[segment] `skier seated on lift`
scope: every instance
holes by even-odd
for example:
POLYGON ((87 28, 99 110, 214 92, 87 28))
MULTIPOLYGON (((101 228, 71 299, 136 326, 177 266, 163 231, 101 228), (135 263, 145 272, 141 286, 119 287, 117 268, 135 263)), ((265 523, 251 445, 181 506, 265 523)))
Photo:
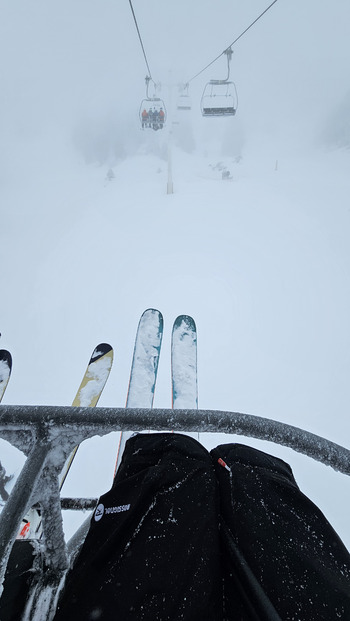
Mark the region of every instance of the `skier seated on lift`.
POLYGON ((165 114, 162 107, 161 109, 160 107, 159 115, 158 113, 159 119, 160 127, 163 128, 165 116, 165 114))
POLYGON ((149 115, 146 109, 143 109, 142 114, 142 128, 146 127, 148 122, 149 116, 149 115))
POLYGON ((350 619, 350 556, 344 545, 319 509, 299 490, 290 467, 282 460, 250 447, 239 444, 224 444, 209 452, 192 437, 175 433, 136 434, 127 441, 122 461, 110 490, 100 498, 91 520, 89 532, 66 580, 54 621, 189 621, 346 621, 350 619))
POLYGON ((158 129, 159 125, 158 126, 159 116, 158 111, 154 106, 152 113, 152 125, 153 129, 158 129))

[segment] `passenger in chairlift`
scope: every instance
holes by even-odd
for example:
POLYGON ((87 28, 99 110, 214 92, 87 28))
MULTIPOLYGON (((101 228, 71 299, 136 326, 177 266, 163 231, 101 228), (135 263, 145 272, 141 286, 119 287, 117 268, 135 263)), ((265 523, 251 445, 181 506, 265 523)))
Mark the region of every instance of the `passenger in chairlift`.
POLYGON ((146 109, 143 109, 142 114, 142 126, 143 128, 147 126, 147 124, 149 116, 148 111, 147 113, 146 109))

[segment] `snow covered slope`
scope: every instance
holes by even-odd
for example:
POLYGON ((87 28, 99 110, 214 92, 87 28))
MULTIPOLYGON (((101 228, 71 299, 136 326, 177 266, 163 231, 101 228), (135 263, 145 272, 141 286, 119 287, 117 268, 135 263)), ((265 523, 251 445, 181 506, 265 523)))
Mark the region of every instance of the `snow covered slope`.
MULTIPOLYGON (((33 207, 17 201, 3 218, 1 247, 8 245, 7 257, 13 256, 3 288, 2 321, 3 342, 12 352, 14 360, 13 374, 5 398, 7 403, 68 404, 72 399, 92 346, 105 339, 113 344, 116 354, 115 364, 100 403, 104 405, 124 405, 136 326, 141 312, 150 306, 161 309, 166 321, 155 406, 170 406, 170 332, 173 319, 183 311, 195 317, 198 330, 199 398, 200 407, 241 411, 273 418, 302 427, 346 445, 350 434, 347 406, 349 399, 349 261, 348 232, 350 213, 347 205, 349 152, 314 152, 307 157, 291 158, 225 158, 224 163, 231 171, 232 181, 223 181, 215 159, 187 155, 177 149, 173 155, 175 194, 166 196, 166 162, 154 156, 138 155, 114 165, 115 180, 106 182, 106 167, 88 167, 78 163, 58 180, 54 170, 44 184, 57 190, 33 207), (27 218, 31 225, 22 227, 21 222, 27 218), (17 222, 10 234, 11 221, 17 222)), ((75 462, 63 493, 92 496, 108 489, 112 475, 117 440, 110 439, 86 442, 75 462)), ((293 458, 299 483, 328 513, 345 540, 350 541, 346 518, 348 481, 299 457, 293 458)), ((268 449, 291 460, 291 455, 272 446, 268 449)), ((220 439, 202 438, 210 447, 220 439)))

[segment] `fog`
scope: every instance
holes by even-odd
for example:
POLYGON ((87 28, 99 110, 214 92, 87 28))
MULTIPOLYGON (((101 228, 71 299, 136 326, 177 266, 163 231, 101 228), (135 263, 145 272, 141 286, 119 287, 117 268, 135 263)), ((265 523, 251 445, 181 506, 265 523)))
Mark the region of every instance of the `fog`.
MULTIPOLYGON (((51 131, 45 148, 55 152, 57 134, 83 151, 87 160, 105 160, 111 148, 119 158, 137 147, 140 140, 139 132, 134 136, 141 101, 145 95, 144 77, 148 72, 128 2, 77 0, 73 2, 49 3, 37 0, 30 3, 15 1, 3 4, 1 12, 1 74, 2 92, 0 121, 4 143, 2 170, 15 168, 21 160, 21 150, 30 144, 31 151, 51 131)), ((327 3, 280 0, 235 44, 230 76, 236 83, 239 95, 239 116, 236 121, 246 141, 277 141, 287 149, 291 144, 300 148, 306 142, 339 140, 339 127, 347 126, 347 141, 350 136, 347 117, 349 48, 347 27, 350 9, 346 0, 339 0, 332 6, 327 3)), ((135 0, 134 8, 153 80, 162 84, 162 95, 169 108, 176 95, 176 84, 189 80, 221 53, 268 5, 261 0, 248 2, 225 0, 187 3, 183 0, 165 7, 155 0, 146 3, 135 0)), ((224 56, 189 84, 194 105, 198 111, 203 86, 209 79, 226 77, 226 60, 224 56)))
MULTIPOLYGON (((166 325, 155 406, 170 406, 169 360, 170 328, 178 313, 192 314, 198 327, 199 407, 240 411, 274 418, 312 431, 342 444, 349 445, 350 301, 349 264, 349 157, 350 151, 349 2, 321 3, 315 0, 280 0, 235 44, 230 73, 238 89, 239 108, 232 119, 202 119, 199 109, 204 86, 210 79, 226 77, 226 59, 222 56, 197 78, 190 80, 231 44, 268 5, 262 0, 225 0, 163 4, 155 0, 133 2, 153 81, 160 84, 170 119, 164 132, 140 131, 139 111, 145 92, 147 70, 128 0, 62 0, 58 2, 14 0, 0 5, 0 55, 1 71, 0 130, 3 142, 0 157, 0 253, 2 280, 0 315, 1 347, 10 349, 15 363, 4 400, 8 403, 61 405, 71 403, 92 350, 100 342, 110 342, 116 349, 115 362, 100 405, 124 405, 137 320, 146 307, 156 307, 163 312, 166 325), (186 121, 176 113, 177 83, 189 81, 193 108, 186 121), (167 197, 167 151, 171 137, 175 194, 167 197), (223 161, 230 171, 231 181, 223 184, 218 166, 223 161), (114 168, 114 182, 106 181, 107 169, 114 168)), ((303 460, 293 460, 299 482, 331 516, 348 545, 350 540, 344 498, 348 498, 348 478, 303 460)), ((65 494, 96 495, 107 489, 113 469, 116 439, 107 447, 80 448, 65 494), (97 464, 106 467, 101 475, 91 454, 98 455, 97 464)), ((2 451, 1 460, 8 471, 12 471, 2 451)))

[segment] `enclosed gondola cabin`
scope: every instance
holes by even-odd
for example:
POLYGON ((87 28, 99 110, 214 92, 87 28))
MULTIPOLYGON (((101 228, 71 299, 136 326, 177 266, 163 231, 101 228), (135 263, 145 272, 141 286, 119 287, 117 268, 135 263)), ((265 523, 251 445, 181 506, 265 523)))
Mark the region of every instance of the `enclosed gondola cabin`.
POLYGON ((204 117, 213 117, 234 116, 236 113, 238 102, 236 87, 234 82, 225 80, 212 80, 205 85, 201 101, 201 112, 204 117))

